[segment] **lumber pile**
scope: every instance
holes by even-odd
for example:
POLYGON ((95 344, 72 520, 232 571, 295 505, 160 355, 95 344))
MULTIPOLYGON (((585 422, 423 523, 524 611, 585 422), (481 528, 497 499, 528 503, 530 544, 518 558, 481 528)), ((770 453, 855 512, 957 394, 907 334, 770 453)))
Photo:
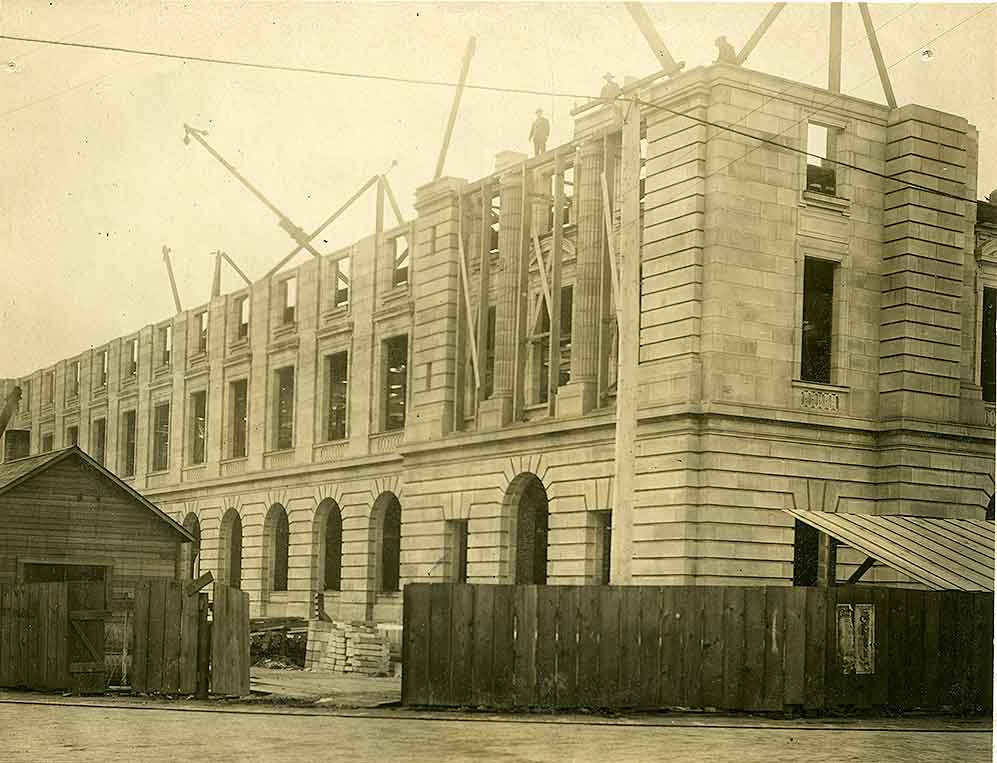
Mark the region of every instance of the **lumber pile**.
POLYGON ((315 623, 310 627, 307 666, 330 671, 371 676, 390 674, 390 643, 373 625, 355 621, 349 622, 315 623))

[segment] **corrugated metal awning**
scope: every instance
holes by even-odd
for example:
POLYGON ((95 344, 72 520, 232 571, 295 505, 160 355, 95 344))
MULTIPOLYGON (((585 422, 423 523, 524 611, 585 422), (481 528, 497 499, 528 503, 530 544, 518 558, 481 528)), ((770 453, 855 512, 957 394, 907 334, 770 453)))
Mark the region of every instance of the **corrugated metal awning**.
POLYGON ((836 513, 786 509, 789 514, 845 544, 935 590, 994 591, 995 555, 994 523, 986 520, 836 513))

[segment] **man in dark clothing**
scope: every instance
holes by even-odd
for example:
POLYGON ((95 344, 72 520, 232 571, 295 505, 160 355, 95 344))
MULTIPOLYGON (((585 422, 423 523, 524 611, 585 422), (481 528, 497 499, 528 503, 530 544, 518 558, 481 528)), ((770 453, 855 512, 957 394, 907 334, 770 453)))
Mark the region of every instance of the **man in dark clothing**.
POLYGON ((536 112, 536 118, 531 127, 529 138, 532 142, 534 149, 534 155, 538 156, 546 151, 546 144, 550 131, 550 126, 549 122, 543 115, 543 111, 539 109, 536 112))

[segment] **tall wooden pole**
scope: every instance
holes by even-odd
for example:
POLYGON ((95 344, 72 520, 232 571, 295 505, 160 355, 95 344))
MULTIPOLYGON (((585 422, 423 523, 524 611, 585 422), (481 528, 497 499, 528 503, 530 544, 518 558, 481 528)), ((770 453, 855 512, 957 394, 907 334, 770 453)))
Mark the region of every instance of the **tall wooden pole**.
POLYGON ((162 248, 163 258, 167 271, 171 287, 172 294, 177 314, 182 313, 182 307, 177 286, 170 256, 171 249, 164 245, 162 248))
POLYGON ((887 68, 885 64, 867 3, 858 3, 871 51, 873 54, 877 69, 888 105, 892 108, 896 108, 897 104, 887 68))
POLYGON ((745 61, 757 45, 769 28, 786 5, 785 1, 780 3, 775 3, 766 15, 737 56, 736 63, 741 65, 745 61))
POLYGON ((467 77, 471 60, 475 51, 476 39, 472 36, 469 40, 465 52, 451 110, 437 162, 434 175, 434 180, 438 180, 442 175, 447 154, 467 77))
POLYGON ((841 89, 842 54, 842 34, 843 2, 832 2, 830 8, 829 56, 828 63, 828 88, 831 92, 840 93, 841 89))
POLYGON ((617 307, 619 338, 616 413, 614 489, 612 521, 612 539, 611 580, 613 584, 630 584, 632 579, 633 543, 633 513, 636 453, 639 349, 640 229, 639 173, 640 169, 641 113, 635 100, 628 109, 623 123, 621 180, 622 208, 620 240, 620 283, 617 307))

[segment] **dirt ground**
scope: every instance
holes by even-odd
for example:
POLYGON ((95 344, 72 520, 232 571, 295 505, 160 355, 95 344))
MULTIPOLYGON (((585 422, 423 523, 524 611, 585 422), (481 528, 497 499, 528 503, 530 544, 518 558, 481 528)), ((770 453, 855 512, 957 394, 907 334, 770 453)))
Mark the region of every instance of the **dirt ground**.
POLYGON ((299 703, 311 702, 337 707, 367 708, 400 701, 401 677, 375 678, 323 671, 272 669, 253 666, 251 670, 250 688, 254 693, 254 700, 260 702, 292 701, 299 703))
POLYGON ((747 717, 665 715, 610 719, 571 716, 471 715, 452 713, 417 713, 396 709, 336 711, 332 709, 174 702, 121 698, 71 699, 24 693, 0 693, 0 726, 4 761, 291 760, 525 761, 636 761, 768 763, 774 761, 895 763, 991 761, 991 722, 925 718, 882 721, 807 721, 779 722, 747 717))

